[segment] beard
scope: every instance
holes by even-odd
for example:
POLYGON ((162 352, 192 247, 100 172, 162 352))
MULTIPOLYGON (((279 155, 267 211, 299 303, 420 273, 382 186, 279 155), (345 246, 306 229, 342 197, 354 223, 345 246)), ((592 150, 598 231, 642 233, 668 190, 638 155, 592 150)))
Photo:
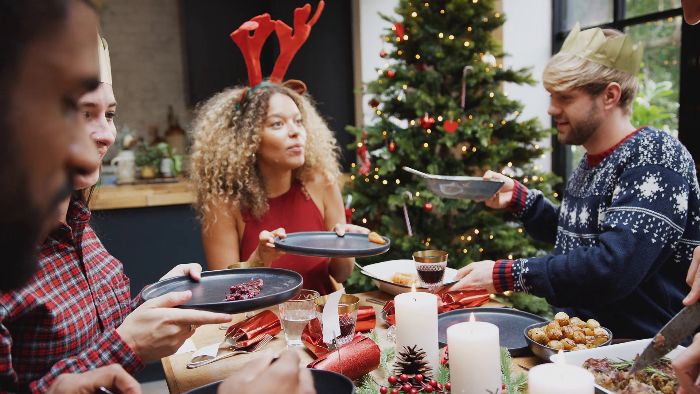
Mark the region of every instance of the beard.
POLYGON ((574 122, 571 118, 569 121, 570 132, 566 134, 559 134, 558 139, 560 143, 568 145, 582 145, 586 143, 593 134, 597 131, 601 124, 602 120, 596 103, 593 102, 592 106, 586 115, 582 117, 583 120, 574 122))
MULTIPOLYGON (((2 213, 0 217, 0 248, 3 252, 3 257, 0 261, 0 266, 5 274, 0 276, 0 291, 7 291, 20 287, 29 281, 38 268, 36 256, 38 243, 42 234, 43 223, 39 207, 34 204, 28 189, 26 182, 13 182, 6 175, 0 179, 2 189, 6 191, 0 199, 0 209, 2 213), (15 189, 14 193, 8 192, 15 189)), ((19 174, 14 173, 12 178, 17 179, 19 174)), ((18 166, 6 167, 17 170, 18 166)), ((23 174, 20 179, 26 179, 23 174)))

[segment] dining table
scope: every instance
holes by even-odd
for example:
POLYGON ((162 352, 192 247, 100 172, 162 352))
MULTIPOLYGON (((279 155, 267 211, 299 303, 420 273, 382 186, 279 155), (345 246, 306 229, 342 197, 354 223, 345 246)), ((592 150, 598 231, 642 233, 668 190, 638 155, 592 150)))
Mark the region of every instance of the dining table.
MULTIPOLYGON (((192 356, 192 351, 176 353, 161 360, 170 393, 184 393, 209 383, 225 379, 235 371, 245 368, 246 363, 259 355, 255 353, 238 355, 196 368, 188 369, 187 364, 192 356)), ((393 299, 392 295, 379 291, 371 291, 354 294, 360 298, 360 306, 373 306, 377 317, 375 331, 380 341, 379 346, 383 349, 393 344, 387 334, 390 326, 381 319, 380 315, 384 302, 393 299)), ((196 348, 221 342, 225 333, 225 326, 215 325, 204 325, 198 327, 190 339, 196 348)), ((540 362, 534 355, 512 357, 513 371, 523 373, 540 362)), ((260 351, 271 351, 276 354, 287 348, 283 332, 280 333, 260 351)), ((304 347, 295 347, 304 366, 314 360, 313 354, 304 347)), ((481 307, 506 307, 492 299, 481 307)), ((232 323, 245 319, 246 314, 235 314, 232 323)), ((266 308, 278 314, 278 306, 266 308)))

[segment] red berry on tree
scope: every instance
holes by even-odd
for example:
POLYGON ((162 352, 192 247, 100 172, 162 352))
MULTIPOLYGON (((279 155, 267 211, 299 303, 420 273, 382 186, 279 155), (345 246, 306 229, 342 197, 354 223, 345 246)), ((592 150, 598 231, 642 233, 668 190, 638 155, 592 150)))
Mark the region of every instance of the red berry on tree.
POLYGON ((397 382, 397 377, 395 376, 389 376, 388 378, 388 382, 392 385, 396 384, 397 382))
POLYGON ((399 378, 401 382, 406 382, 408 381, 408 377, 407 374, 401 374, 399 378))
POLYGON ((423 391, 429 393, 430 393, 434 391, 433 387, 429 385, 427 385, 423 387, 423 391))
POLYGON ((418 389, 414 388, 413 387, 410 391, 411 394, 418 394, 418 389))
MULTIPOLYGON (((451 390, 451 383, 447 382, 445 385, 445 389, 449 391, 451 390)), ((502 388, 505 389, 505 387, 502 388)))
POLYGON ((419 382, 422 382, 424 380, 424 376, 421 374, 416 374, 415 376, 415 380, 419 382))
POLYGON ((380 49, 379 55, 381 58, 385 58, 387 56, 387 52, 383 49, 381 51, 380 49))
POLYGON ((387 394, 388 392, 388 388, 383 386, 381 386, 380 389, 380 393, 383 394, 387 394))
POLYGON ((411 384, 407 383, 405 383, 402 387, 403 391, 407 393, 410 393, 412 389, 412 388, 411 384))
POLYGON ((438 383, 436 380, 432 379, 429 382, 430 385, 434 387, 437 387, 438 383))
POLYGON ((395 388, 391 390, 391 394, 399 394, 399 390, 396 388, 395 388))

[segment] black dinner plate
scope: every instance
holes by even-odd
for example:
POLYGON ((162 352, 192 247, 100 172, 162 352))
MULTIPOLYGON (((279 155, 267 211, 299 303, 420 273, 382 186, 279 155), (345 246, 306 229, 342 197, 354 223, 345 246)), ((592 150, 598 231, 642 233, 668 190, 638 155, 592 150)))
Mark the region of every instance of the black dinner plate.
POLYGON ((184 276, 172 278, 155 283, 143 289, 142 295, 145 300, 154 298, 170 292, 192 290, 192 297, 187 303, 180 306, 182 308, 204 310, 225 313, 242 313, 279 304, 295 296, 301 290, 302 278, 300 274, 290 270, 270 268, 252 268, 248 269, 233 269, 202 272, 201 282, 195 282, 189 277, 184 276), (253 279, 263 279, 263 284, 260 294, 252 299, 231 301, 224 301, 232 285, 244 282, 253 279))
POLYGON ((529 325, 540 322, 545 322, 546 319, 530 313, 511 308, 499 308, 479 307, 477 308, 467 308, 443 313, 438 316, 438 337, 441 345, 447 345, 447 337, 446 332, 447 328, 455 324, 469 321, 471 312, 473 313, 477 321, 489 322, 499 327, 499 338, 500 346, 508 348, 512 356, 520 356, 529 354, 529 347, 523 335, 523 330, 529 325))
POLYGON ((276 237, 274 241, 275 247, 292 254, 312 256, 335 257, 362 257, 378 255, 384 253, 389 250, 391 241, 386 237, 381 237, 387 242, 384 244, 378 244, 369 241, 367 234, 350 233, 346 233, 343 237, 339 237, 335 232, 298 232, 289 234, 283 239, 276 237))
MULTIPOLYGON (((343 375, 334 372, 314 369, 311 369, 311 373, 314 381, 314 386, 316 390, 317 394, 352 394, 355 392, 355 388, 351 380, 343 375)), ((216 394, 221 381, 217 381, 186 392, 185 394, 216 394)))

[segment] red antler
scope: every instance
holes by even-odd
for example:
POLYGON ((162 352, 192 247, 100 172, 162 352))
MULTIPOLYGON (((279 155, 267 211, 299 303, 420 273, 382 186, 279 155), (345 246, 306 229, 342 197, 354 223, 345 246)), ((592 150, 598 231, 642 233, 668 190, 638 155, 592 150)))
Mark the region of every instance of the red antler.
POLYGON ((230 34, 231 39, 235 42, 240 49, 243 55, 248 73, 249 83, 251 87, 258 85, 262 80, 262 72, 260 62, 260 56, 263 45, 273 30, 274 23, 271 19, 268 13, 259 15, 244 23, 236 30, 230 34), (252 30, 253 34, 249 34, 252 30))
POLYGON ((292 35, 292 29, 283 22, 279 20, 275 21, 275 30, 280 43, 280 54, 276 62, 270 79, 272 82, 281 83, 294 56, 307 39, 310 33, 312 26, 317 22, 325 5, 325 1, 321 0, 318 5, 316 12, 310 21, 308 18, 311 12, 311 7, 308 3, 303 7, 295 9, 294 18, 294 35, 292 35))

